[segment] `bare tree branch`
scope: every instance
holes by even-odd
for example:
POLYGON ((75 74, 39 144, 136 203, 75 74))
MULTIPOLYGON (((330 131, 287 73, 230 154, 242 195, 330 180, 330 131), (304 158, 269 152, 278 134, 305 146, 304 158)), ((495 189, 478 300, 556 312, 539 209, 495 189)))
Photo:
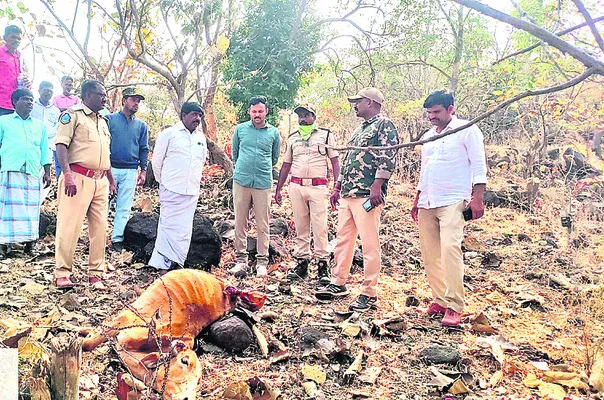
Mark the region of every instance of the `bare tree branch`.
POLYGON ((568 81, 558 85, 547 88, 523 92, 501 103, 484 113, 476 117, 464 125, 441 134, 432 137, 428 139, 400 144, 393 146, 376 146, 360 147, 356 146, 338 147, 334 147, 335 150, 354 150, 377 151, 381 151, 397 149, 408 147, 412 147, 434 141, 458 132, 465 129, 490 116, 504 108, 526 97, 541 95, 557 92, 574 86, 578 84, 593 75, 598 73, 595 68, 590 68, 578 76, 568 81))
MULTIPOLYGON (((544 43, 540 41, 540 42, 508 55, 492 63, 493 66, 505 60, 528 52, 542 45, 544 43)), ((555 33, 556 36, 563 36, 574 31, 584 27, 589 23, 585 22, 580 24, 576 25, 555 33)), ((595 23, 604 21, 604 16, 601 16, 592 20, 595 23)))
POLYGON ((604 62, 597 59, 581 49, 559 38, 559 37, 543 28, 532 23, 510 15, 495 9, 475 0, 451 0, 457 3, 473 9, 485 15, 489 16, 527 32, 563 52, 569 55, 589 68, 593 68, 594 73, 604 75, 604 62))
POLYGON ((601 50, 604 51, 604 40, 598 30, 594 23, 594 21, 588 11, 585 7, 581 0, 573 0, 578 10, 582 14, 590 28, 595 39, 601 50))
POLYGON ((440 73, 448 79, 446 80, 451 80, 451 75, 450 75, 439 67, 433 64, 427 62, 423 60, 412 60, 410 61, 393 64, 388 66, 388 68, 393 68, 398 66, 417 65, 422 65, 430 67, 436 70, 440 73))

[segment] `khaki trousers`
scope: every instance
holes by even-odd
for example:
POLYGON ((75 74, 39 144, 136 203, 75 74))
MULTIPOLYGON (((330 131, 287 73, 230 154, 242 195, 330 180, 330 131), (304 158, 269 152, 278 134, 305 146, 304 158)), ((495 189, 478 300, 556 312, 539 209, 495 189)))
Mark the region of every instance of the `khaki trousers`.
POLYGON ((338 210, 337 244, 335 250, 335 265, 333 269, 332 283, 339 285, 346 284, 353 259, 356 242, 357 234, 361 237, 364 265, 364 280, 362 284, 361 293, 371 297, 376 297, 378 280, 381 263, 381 249, 379 239, 379 231, 380 217, 383 206, 378 207, 368 212, 363 208, 363 204, 368 198, 341 198, 338 210))
POLYGON ((257 259, 268 258, 270 234, 269 229, 269 221, 271 194, 271 189, 258 189, 242 186, 233 181, 233 194, 235 217, 235 236, 234 245, 236 253, 237 262, 247 262, 247 235, 250 211, 253 206, 257 228, 257 259))
POLYGON ((327 250, 328 245, 327 226, 327 204, 328 189, 326 185, 314 186, 303 186, 292 182, 289 186, 289 193, 293 211, 293 216, 296 230, 296 234, 294 250, 294 256, 298 258, 307 259, 311 259, 311 251, 310 247, 311 237, 311 227, 313 235, 315 255, 319 259, 326 259, 330 256, 327 250))
POLYGON ((72 173, 77 187, 76 196, 70 197, 65 194, 64 174, 60 175, 58 187, 58 209, 55 247, 56 259, 55 278, 66 277, 71 275, 73 260, 84 217, 88 217, 88 226, 90 243, 89 247, 88 274, 100 276, 104 274, 105 249, 107 232, 108 184, 107 178, 93 179, 77 173, 72 173))
POLYGON ((465 222, 462 213, 465 207, 465 202, 461 201, 452 205, 430 209, 419 209, 418 219, 419 225, 420 244, 428 282, 432 290, 435 302, 446 308, 450 308, 457 312, 461 312, 464 306, 464 288, 463 283, 464 267, 461 246, 463 235, 463 230, 465 222))

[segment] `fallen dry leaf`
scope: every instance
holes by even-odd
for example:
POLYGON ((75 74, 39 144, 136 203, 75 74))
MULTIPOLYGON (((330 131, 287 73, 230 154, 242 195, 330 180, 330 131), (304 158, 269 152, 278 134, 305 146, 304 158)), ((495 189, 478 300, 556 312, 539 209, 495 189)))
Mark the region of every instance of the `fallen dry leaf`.
POLYGON ((440 391, 452 384, 455 380, 439 372, 437 368, 433 366, 428 368, 430 372, 434 375, 433 379, 426 385, 430 386, 434 386, 439 388, 440 391))
POLYGON ((475 317, 475 318, 470 321, 471 325, 471 330, 476 332, 493 333, 497 333, 497 330, 492 327, 487 317, 482 312, 475 317))
POLYGON ((366 369, 359 375, 358 379, 362 382, 371 384, 375 384, 383 368, 383 367, 379 366, 375 366, 366 369))
POLYGON ((340 326, 342 329, 342 334, 343 334, 350 337, 355 337, 359 335, 361 331, 361 327, 360 324, 352 323, 350 323, 346 321, 344 321, 340 326))
POLYGON ((302 374, 306 379, 311 380, 319 384, 323 384, 326 380, 326 372, 319 366, 315 365, 311 365, 305 364, 302 368, 302 374))
POLYGON ((543 379, 546 382, 550 383, 554 383, 570 388, 574 388, 583 390, 588 391, 589 387, 586 382, 582 381, 583 377, 582 378, 581 374, 571 372, 551 371, 545 371, 543 379))
POLYGON ((539 395, 543 398, 554 400, 564 400, 566 397, 566 392, 562 386, 552 383, 544 383, 538 386, 539 395))
POLYGON ((462 379, 457 379, 450 388, 449 387, 448 393, 455 395, 465 394, 470 392, 469 388, 466 386, 462 379))
POLYGON ((489 385, 490 387, 494 387, 498 385, 501 381, 503 378, 503 371, 501 370, 499 370, 492 375, 489 381, 489 385))
POLYGON ((223 399, 238 400, 253 400, 249 385, 245 381, 236 382, 229 384, 229 385, 223 394, 223 399))
POLYGON ((604 392, 604 352, 597 352, 595 360, 590 371, 589 384, 592 388, 600 392, 604 392))

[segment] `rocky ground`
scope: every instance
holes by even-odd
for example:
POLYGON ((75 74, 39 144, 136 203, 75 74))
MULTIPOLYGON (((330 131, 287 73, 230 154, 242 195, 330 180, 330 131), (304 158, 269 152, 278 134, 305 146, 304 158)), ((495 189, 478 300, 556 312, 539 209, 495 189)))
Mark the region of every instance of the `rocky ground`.
MULTIPOLYGON (((238 281, 227 273, 234 260, 229 228, 220 227, 223 238, 221 265, 211 271, 238 287, 260 289, 269 295, 265 306, 258 314, 257 326, 270 343, 267 357, 255 343, 240 353, 231 354, 207 343, 199 346, 204 375, 198 392, 201 398, 271 399, 280 393, 283 399, 313 398, 440 399, 447 394, 458 399, 543 398, 601 398, 595 388, 604 386, 603 379, 591 370, 601 362, 604 302, 600 276, 603 270, 602 222, 579 212, 575 215, 577 230, 569 236, 559 219, 564 187, 553 184, 541 191, 539 207, 528 212, 504 207, 489 209, 483 219, 467 224, 465 241, 467 308, 461 329, 446 329, 424 313, 431 297, 421 265, 417 230, 408 213, 415 190, 413 185, 396 180, 392 183, 381 226, 383 258, 379 308, 360 315, 347 313, 347 305, 356 296, 362 277, 361 268, 354 268, 348 285, 353 295, 332 304, 318 302, 313 296, 315 272, 307 282, 286 284, 285 273, 294 263, 287 251, 292 248, 292 226, 286 238, 275 236, 273 245, 281 255, 275 258, 270 279, 250 277, 238 281)), ((19 341, 22 382, 26 382, 37 359, 46 357, 50 339, 81 326, 93 326, 134 299, 158 276, 128 252, 109 255, 114 269, 106 278, 105 289, 94 290, 83 284, 67 294, 52 287, 54 237, 48 236, 38 242, 35 256, 24 256, 17 248, 10 258, 0 262, 0 338, 8 338, 32 326, 31 332, 19 341)), ((123 370, 109 344, 83 356, 81 398, 114 399, 117 373, 123 370)), ((234 219, 220 172, 204 181, 198 211, 217 223, 234 219)), ((509 190, 513 183, 525 188, 524 182, 495 167, 490 186, 498 190, 509 190)), ((157 189, 143 189, 137 194, 136 211, 158 209, 157 189)), ((283 207, 273 206, 273 216, 291 221, 291 208, 285 194, 283 207)), ((86 237, 83 233, 77 253, 79 278, 85 265, 86 237)), ((57 202, 51 199, 42 208, 52 214, 57 202)), ((332 235, 336 215, 329 215, 332 235)))

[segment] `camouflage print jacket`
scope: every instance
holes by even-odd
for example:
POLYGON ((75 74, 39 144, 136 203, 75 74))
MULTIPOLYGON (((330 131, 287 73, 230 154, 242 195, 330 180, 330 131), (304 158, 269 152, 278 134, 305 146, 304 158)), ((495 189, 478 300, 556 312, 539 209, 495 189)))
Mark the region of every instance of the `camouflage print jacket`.
MULTIPOLYGON (((376 178, 389 179, 395 168, 395 157, 398 150, 372 151, 348 150, 344 160, 340 176, 342 197, 370 197, 370 187, 376 178)), ((353 134, 347 145, 352 146, 363 147, 372 146, 390 146, 398 144, 398 132, 392 121, 379 114, 362 123, 353 134)), ((387 183, 382 186, 382 195, 385 196, 387 191, 387 183)))

